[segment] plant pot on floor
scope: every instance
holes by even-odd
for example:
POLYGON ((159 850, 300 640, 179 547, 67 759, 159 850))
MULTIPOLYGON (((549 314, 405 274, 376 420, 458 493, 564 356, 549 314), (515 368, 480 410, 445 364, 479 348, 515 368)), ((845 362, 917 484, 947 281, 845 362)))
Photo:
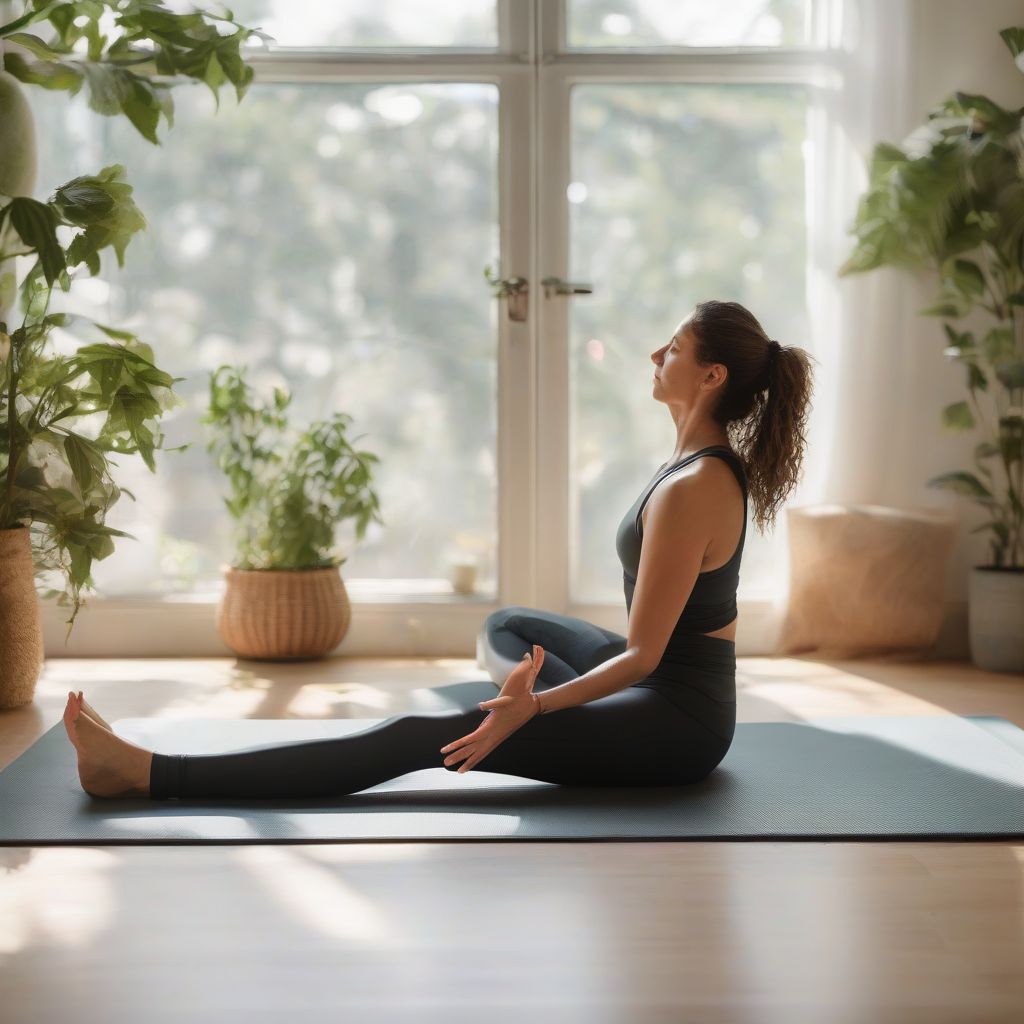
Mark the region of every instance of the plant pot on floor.
POLYGON ((30 530, 23 526, 0 530, 0 641, 0 709, 12 709, 32 702, 44 659, 44 648, 38 597, 36 592, 30 530))
POLYGON ((981 668, 996 672, 1024 673, 1024 568, 1016 567, 975 566, 970 570, 968 600, 969 638, 972 663, 981 668))
POLYGON ((322 657, 335 648, 347 633, 351 616, 351 606, 338 566, 306 569, 252 570, 223 566, 226 588, 217 609, 217 626, 224 643, 240 657, 271 660, 298 660, 322 657))

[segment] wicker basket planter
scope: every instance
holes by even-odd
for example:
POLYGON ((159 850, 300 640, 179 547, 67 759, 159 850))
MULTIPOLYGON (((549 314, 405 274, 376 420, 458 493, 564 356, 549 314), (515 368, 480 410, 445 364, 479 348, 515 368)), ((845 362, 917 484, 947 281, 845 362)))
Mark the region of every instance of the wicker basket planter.
POLYGON ((240 657, 270 660, 298 660, 322 657, 334 649, 348 632, 351 615, 351 605, 338 567, 276 570, 246 570, 223 565, 226 588, 217 609, 217 626, 224 643, 240 657))
POLYGON ((30 531, 27 527, 15 527, 0 530, 0 709, 11 709, 31 703, 44 660, 44 648, 38 597, 35 587, 30 531))

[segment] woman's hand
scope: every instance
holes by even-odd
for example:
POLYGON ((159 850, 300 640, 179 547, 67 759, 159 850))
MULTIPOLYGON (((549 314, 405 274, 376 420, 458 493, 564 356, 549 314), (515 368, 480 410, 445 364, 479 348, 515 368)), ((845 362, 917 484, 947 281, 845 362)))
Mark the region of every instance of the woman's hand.
POLYGON ((458 774, 467 771, 485 757, 510 735, 541 711, 532 689, 543 662, 543 648, 534 644, 532 657, 528 652, 519 664, 508 676, 497 697, 480 703, 482 709, 493 709, 475 731, 441 748, 440 752, 450 754, 443 760, 446 766, 464 759, 465 763, 458 769, 458 774))

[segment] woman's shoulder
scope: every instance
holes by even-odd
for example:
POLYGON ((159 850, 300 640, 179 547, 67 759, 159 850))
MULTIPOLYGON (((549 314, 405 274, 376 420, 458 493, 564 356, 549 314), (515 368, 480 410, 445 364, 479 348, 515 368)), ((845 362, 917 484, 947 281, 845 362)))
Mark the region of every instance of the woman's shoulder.
POLYGON ((741 460, 739 464, 743 481, 742 485, 727 458, 707 458, 701 457, 667 476, 655 489, 652 500, 685 506, 688 515, 705 513, 712 517, 722 514, 723 505, 732 500, 738 488, 743 495, 746 479, 741 460))

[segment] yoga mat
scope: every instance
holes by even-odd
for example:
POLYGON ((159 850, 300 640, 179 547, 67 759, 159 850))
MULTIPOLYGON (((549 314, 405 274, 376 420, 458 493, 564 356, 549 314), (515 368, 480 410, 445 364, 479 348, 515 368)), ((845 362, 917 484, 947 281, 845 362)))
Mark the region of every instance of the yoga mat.
MULTIPOLYGON (((568 787, 479 771, 459 775, 440 767, 413 772, 352 795, 329 800, 208 800, 170 801, 93 799, 79 787, 75 752, 60 721, 0 774, 0 845, 291 843, 402 840, 474 840, 837 839, 969 839, 1020 838, 1024 833, 1024 731, 1000 716, 833 717, 800 722, 739 723, 728 755, 706 780, 686 787, 568 787)), ((163 753, 215 753, 273 743, 335 736, 361 730, 385 719, 311 720, 125 719, 113 723, 116 734, 163 753)))

